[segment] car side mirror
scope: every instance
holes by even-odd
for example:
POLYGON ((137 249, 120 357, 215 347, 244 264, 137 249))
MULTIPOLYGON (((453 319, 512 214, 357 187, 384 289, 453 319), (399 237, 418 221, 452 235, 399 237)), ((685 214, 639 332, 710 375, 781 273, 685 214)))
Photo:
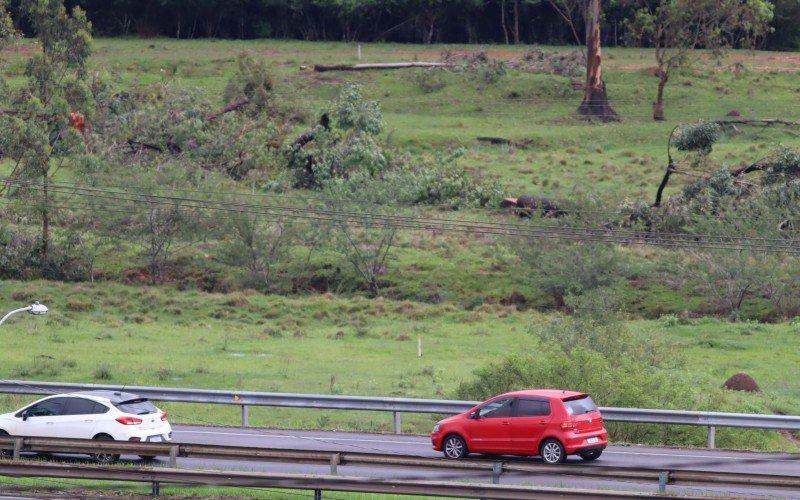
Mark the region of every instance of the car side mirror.
POLYGON ((28 410, 24 410, 21 414, 22 420, 25 421, 28 419, 29 413, 28 415, 28 410))
POLYGON ((475 411, 470 414, 470 419, 480 419, 480 415, 479 411, 475 411))

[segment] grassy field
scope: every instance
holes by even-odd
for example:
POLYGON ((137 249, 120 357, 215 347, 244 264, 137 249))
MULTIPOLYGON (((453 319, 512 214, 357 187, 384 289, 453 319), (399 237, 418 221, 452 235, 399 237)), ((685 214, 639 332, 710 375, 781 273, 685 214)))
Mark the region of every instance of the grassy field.
MULTIPOLYGON (((538 340, 529 330, 547 316, 533 311, 518 312, 513 306, 485 306, 470 312, 446 305, 426 305, 404 301, 348 299, 325 295, 301 299, 247 294, 224 295, 177 291, 169 287, 140 288, 109 284, 73 284, 5 281, 0 284, 0 303, 24 303, 36 297, 52 308, 47 317, 15 317, 2 327, 4 348, 0 354, 0 377, 5 379, 54 380, 127 386, 136 385, 333 394, 434 398, 452 398, 459 383, 472 378, 474 370, 511 353, 537 350, 538 340), (422 357, 417 356, 418 340, 422 345, 422 357)), ((716 391, 732 374, 746 370, 761 386, 763 393, 742 398, 745 409, 800 414, 800 390, 794 382, 800 374, 797 325, 732 324, 712 319, 677 321, 664 320, 631 322, 632 329, 678 343, 688 359, 686 369, 701 390, 716 391)), ((393 424, 389 413, 253 409, 250 418, 252 426, 355 429, 390 433, 393 424)), ((174 422, 236 426, 240 416, 238 407, 164 404, 174 422)), ((403 421, 405 433, 427 433, 435 417, 407 416, 403 421)), ((0 397, 4 409, 14 408, 33 397, 0 397)), ((775 448, 794 446, 776 439, 775 448)))
MULTIPOLYGON (((36 298, 52 308, 45 318, 16 317, 1 329, 4 347, 0 354, 0 378, 292 392, 447 398, 477 369, 508 354, 538 349, 529 326, 543 320, 545 314, 498 304, 518 289, 534 302, 549 303, 541 290, 529 289, 518 262, 499 241, 486 237, 402 233, 386 274, 386 296, 409 300, 372 300, 325 295, 280 297, 247 292, 226 295, 208 294, 179 286, 145 287, 107 283, 85 284, 0 281, 0 302, 7 311, 36 298), (417 357, 417 341, 422 342, 423 356, 417 357)), ((337 43, 134 40, 95 40, 91 67, 122 89, 149 84, 197 88, 222 106, 222 90, 236 68, 236 56, 244 50, 269 61, 276 76, 276 95, 305 110, 307 122, 296 127, 302 133, 346 80, 363 83, 367 96, 381 102, 391 144, 414 155, 429 156, 442 148, 464 147, 467 153, 459 164, 497 179, 509 195, 532 194, 557 198, 594 197, 611 210, 624 200, 651 201, 666 166, 666 139, 674 126, 700 119, 721 119, 734 110, 747 118, 800 119, 797 101, 800 55, 734 52, 717 64, 707 59, 673 77, 667 88, 666 122, 653 122, 649 108, 656 89, 651 51, 613 48, 605 51, 604 70, 612 104, 622 117, 622 122, 604 125, 581 121, 573 115, 582 97, 579 78, 510 70, 495 84, 462 72, 383 71, 350 73, 313 73, 312 64, 357 62, 355 45, 337 43), (518 147, 487 146, 475 139, 480 136, 501 136, 520 142, 518 147)), ((717 390, 728 376, 745 370, 762 386, 763 394, 743 397, 744 408, 800 415, 798 324, 781 324, 733 323, 701 318, 682 321, 632 319, 631 327, 679 343, 688 358, 686 368, 701 389, 717 390)), ((630 276, 645 274, 647 287, 628 290, 630 301, 652 318, 698 308, 705 298, 687 294, 663 278, 674 256, 658 249, 625 248, 630 276)), ((391 414, 252 410, 252 425, 390 431, 391 414)), ((721 139, 711 156, 712 161, 738 167, 765 157, 777 143, 800 147, 798 133, 791 128, 741 128, 721 139)), ((362 46, 363 62, 440 60, 442 53, 487 50, 490 57, 514 62, 530 48, 370 44, 362 46)), ((232 425, 239 421, 238 407, 166 406, 175 422, 232 425)), ((25 58, 36 49, 29 41, 0 53, 4 74, 12 84, 22 79, 25 58)), ((97 268, 114 278, 133 266, 114 249, 98 257, 97 268)), ((404 432, 427 433, 434 417, 405 417, 404 432)), ((11 409, 32 398, 0 397, 3 409, 11 409)), ((666 194, 674 194, 692 177, 675 177, 666 194)), ((774 439, 772 449, 798 449, 791 440, 774 439)), ((71 171, 63 168, 58 179, 70 181, 71 171)), ((568 52, 571 48, 547 47, 546 52, 568 52)), ((0 162, 0 176, 8 173, 10 165, 0 162)))

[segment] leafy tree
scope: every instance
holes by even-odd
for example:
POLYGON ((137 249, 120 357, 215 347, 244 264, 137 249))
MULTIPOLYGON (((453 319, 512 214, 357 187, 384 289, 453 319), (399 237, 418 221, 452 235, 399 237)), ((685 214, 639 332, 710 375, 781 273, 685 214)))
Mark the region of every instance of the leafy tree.
POLYGON ((772 4, 764 0, 660 0, 656 2, 640 1, 641 7, 632 19, 626 21, 626 41, 630 44, 639 45, 649 43, 654 45, 659 78, 656 99, 653 105, 653 116, 655 120, 664 120, 664 89, 673 71, 698 56, 696 49, 706 49, 717 58, 725 49, 735 46, 752 46, 756 40, 769 32, 769 24, 773 17, 772 4))
POLYGON ((50 229, 53 206, 53 195, 49 188, 50 179, 61 164, 73 154, 84 149, 83 136, 69 124, 70 114, 75 110, 91 117, 94 102, 86 82, 86 61, 90 54, 91 26, 82 10, 76 7, 69 15, 61 0, 32 0, 23 4, 22 8, 36 33, 42 51, 28 61, 25 73, 27 80, 25 86, 17 92, 5 91, 0 94, 1 104, 8 112, 4 114, 0 123, 0 148, 14 165, 11 177, 29 179, 38 178, 42 182, 35 192, 37 201, 36 209, 41 217, 41 259, 42 271, 46 273, 49 262, 50 229))
POLYGON ((623 267, 620 257, 614 247, 601 243, 548 240, 514 242, 522 261, 527 263, 524 271, 530 278, 531 282, 544 289, 551 297, 556 308, 569 310, 569 299, 600 289, 605 290, 607 294, 621 284, 623 267))
POLYGON ((365 100, 362 95, 360 85, 348 83, 324 114, 320 124, 302 140, 293 144, 289 151, 290 167, 295 171, 296 186, 324 189, 328 183, 347 177, 363 174, 372 177, 379 177, 387 164, 387 157, 383 149, 378 143, 375 136, 382 132, 384 124, 379 104, 375 101, 365 100))
POLYGON ((12 19, 6 10, 6 3, 4 0, 0 0, 0 49, 8 42, 16 38, 18 34, 14 28, 12 19))

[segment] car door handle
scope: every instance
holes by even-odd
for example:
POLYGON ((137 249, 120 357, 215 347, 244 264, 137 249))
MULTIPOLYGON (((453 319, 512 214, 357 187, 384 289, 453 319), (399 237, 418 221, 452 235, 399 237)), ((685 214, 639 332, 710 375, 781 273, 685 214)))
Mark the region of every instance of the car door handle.
POLYGON ((505 421, 500 424, 506 426, 510 425, 510 422, 509 421, 505 421))

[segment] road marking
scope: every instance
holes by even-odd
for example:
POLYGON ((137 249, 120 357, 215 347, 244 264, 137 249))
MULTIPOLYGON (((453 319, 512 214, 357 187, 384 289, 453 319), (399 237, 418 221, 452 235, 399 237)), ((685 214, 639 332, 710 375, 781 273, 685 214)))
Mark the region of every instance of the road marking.
POLYGON ((609 451, 607 448, 604 453, 607 454, 634 455, 657 456, 663 457, 680 458, 714 459, 720 459, 748 461, 758 460, 759 461, 771 461, 782 462, 793 461, 796 459, 782 458, 762 458, 750 456, 742 456, 738 457, 734 456, 687 454, 661 453, 649 452, 609 451))
POLYGON ((412 444, 430 446, 429 442, 424 443, 417 441, 384 440, 370 439, 361 439, 334 437, 335 438, 323 437, 310 437, 284 434, 246 433, 206 431, 190 431, 176 430, 174 433, 223 435, 233 436, 254 437, 294 439, 298 439, 314 441, 356 442, 365 443, 400 444, 412 444))

